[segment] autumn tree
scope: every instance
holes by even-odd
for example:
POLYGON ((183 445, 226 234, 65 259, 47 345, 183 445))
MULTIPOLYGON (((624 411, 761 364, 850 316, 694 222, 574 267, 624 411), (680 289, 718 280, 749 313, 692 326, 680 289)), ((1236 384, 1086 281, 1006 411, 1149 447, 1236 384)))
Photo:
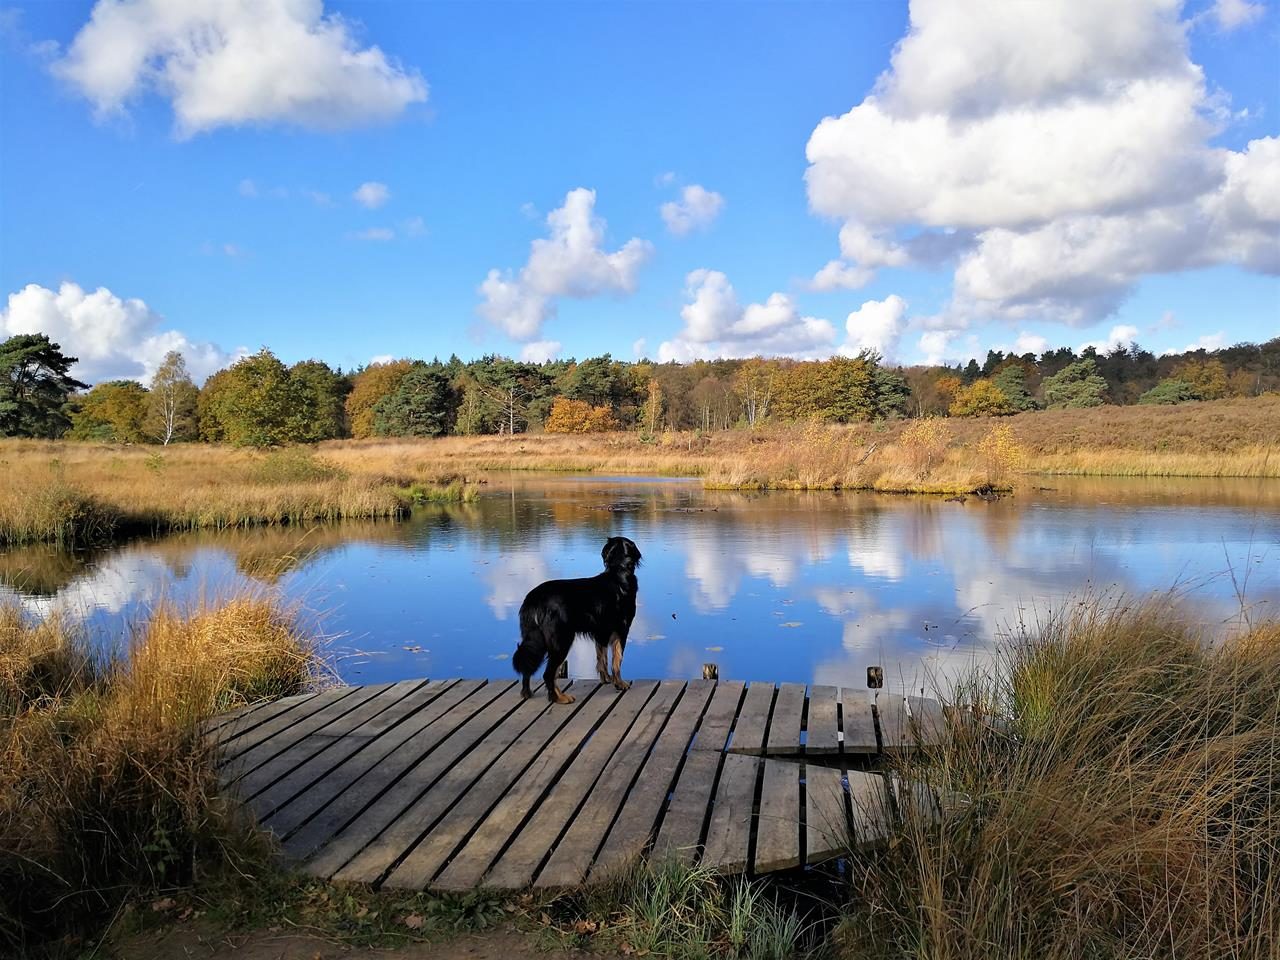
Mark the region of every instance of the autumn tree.
POLYGON ((776 374, 776 365, 757 356, 745 362, 738 370, 734 377, 734 386, 742 404, 744 417, 748 426, 752 428, 767 419, 773 399, 776 374))
POLYGON ((1011 414, 1015 411, 1009 399, 991 379, 979 378, 969 385, 960 389, 950 405, 949 412, 951 416, 1001 416, 1011 414))
POLYGON ((148 407, 148 391, 138 382, 131 380, 111 380, 96 385, 86 394, 75 399, 72 405, 71 426, 68 436, 73 439, 128 443, 137 443, 145 441, 144 422, 148 407))
POLYGON ((1216 358, 1204 360, 1195 357, 1184 361, 1175 368, 1174 378, 1190 385, 1195 393, 1196 399, 1209 400, 1224 398, 1228 393, 1228 380, 1226 371, 1222 362, 1216 358))
POLYGON ((52 342, 46 334, 18 334, 0 344, 0 435, 51 438, 61 435, 71 424, 64 407, 72 391, 87 389, 87 385, 70 376, 69 371, 78 359, 64 355, 59 344, 52 342))
POLYGON ((545 425, 546 431, 550 433, 581 434, 616 430, 619 426, 609 407, 601 405, 593 405, 585 401, 560 397, 554 401, 545 425))
POLYGON ((348 428, 353 438, 367 438, 375 435, 374 420, 374 407, 381 400, 395 391, 401 380, 414 365, 412 360, 401 360, 371 364, 356 375, 350 392, 345 399, 345 408, 348 428))
POLYGON ((185 360, 179 351, 169 351, 153 376, 147 402, 144 431, 149 439, 167 446, 170 442, 196 440, 198 435, 198 391, 187 371, 185 360))
POLYGON ((661 386, 656 379, 650 378, 648 382, 647 395, 644 410, 644 430, 649 436, 653 436, 657 431, 661 423, 664 407, 664 399, 661 386))
POLYGON ((299 441, 304 431, 302 397, 288 370, 271 351, 265 347, 257 353, 242 359, 206 383, 206 391, 212 387, 210 401, 201 407, 202 422, 206 416, 214 421, 209 428, 209 437, 235 444, 260 447, 299 441))

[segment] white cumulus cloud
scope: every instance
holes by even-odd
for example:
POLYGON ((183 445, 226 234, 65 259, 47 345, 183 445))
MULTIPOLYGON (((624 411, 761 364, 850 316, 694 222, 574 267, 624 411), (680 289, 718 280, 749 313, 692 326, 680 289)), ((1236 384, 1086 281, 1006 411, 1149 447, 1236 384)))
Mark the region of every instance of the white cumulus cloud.
POLYGON ((390 197, 390 191, 386 184, 374 181, 369 181, 361 184, 353 193, 353 198, 361 205, 368 209, 376 209, 384 205, 390 197))
POLYGON ((666 202, 661 205, 660 214, 669 231, 676 236, 685 235, 695 230, 708 228, 723 209, 725 202, 722 195, 696 184, 683 187, 680 200, 666 202))
POLYGON ((790 296, 775 292, 762 303, 740 304, 733 286, 723 272, 699 268, 686 276, 686 303, 680 312, 685 325, 676 337, 659 345, 658 357, 661 362, 761 355, 807 357, 830 355, 836 347, 837 331, 828 320, 802 315, 790 296))
POLYGON ((647 241, 633 237, 614 253, 603 250, 606 223, 594 214, 596 192, 582 187, 567 192, 564 204, 546 216, 550 236, 533 240, 528 260, 517 274, 492 268, 478 290, 484 299, 477 312, 515 340, 530 341, 538 339, 543 323, 556 313, 556 299, 562 297, 585 299, 608 293, 627 294, 634 292, 640 267, 652 256, 653 246, 647 241))
POLYGON ((532 363, 541 363, 555 360, 562 348, 561 342, 552 340, 542 340, 523 344, 519 359, 532 363))
POLYGON ((97 0, 91 15, 52 70, 92 102, 99 116, 119 114, 144 93, 154 92, 172 102, 177 136, 187 137, 223 126, 280 123, 320 129, 342 128, 392 119, 411 104, 427 99, 427 84, 416 70, 404 68, 376 46, 360 46, 351 23, 338 14, 325 14, 322 0, 97 0))
POLYGON ((183 354, 190 374, 198 382, 246 352, 243 347, 230 354, 210 342, 194 342, 180 331, 165 328, 164 319, 139 298, 122 299, 104 286, 90 293, 73 282, 63 282, 56 291, 33 283, 9 295, 6 308, 0 312, 0 332, 7 336, 42 332, 61 345, 65 354, 79 358, 71 374, 88 383, 111 379, 135 379, 147 384, 168 351, 177 350, 183 354))
POLYGON ((843 354, 853 356, 864 350, 874 351, 883 357, 895 357, 900 339, 906 327, 907 302, 899 295, 891 295, 881 301, 871 300, 865 302, 856 310, 850 313, 846 320, 847 340, 840 350, 843 354))
POLYGON ((1261 18, 1266 9, 1262 3, 1245 0, 1215 0, 1212 10, 1212 14, 1220 28, 1226 31, 1231 31, 1254 22, 1261 18))
MULTIPOLYGON (((823 119, 810 136, 806 177, 810 205, 816 213, 841 220, 841 260, 824 267, 811 285, 828 289, 863 279, 865 270, 908 265, 929 245, 957 260, 952 303, 939 322, 958 330, 972 321, 1038 319, 1087 326, 1109 317, 1143 276, 1229 262, 1265 272, 1280 272, 1280 139, 1263 136, 1236 152, 1211 145, 1226 115, 1221 94, 1208 90, 1202 69, 1192 62, 1179 0, 1047 0, 1036 2, 913 0, 909 29, 871 93, 844 115, 823 119)), ((1235 0, 1216 14, 1236 23, 1254 16, 1235 0)))

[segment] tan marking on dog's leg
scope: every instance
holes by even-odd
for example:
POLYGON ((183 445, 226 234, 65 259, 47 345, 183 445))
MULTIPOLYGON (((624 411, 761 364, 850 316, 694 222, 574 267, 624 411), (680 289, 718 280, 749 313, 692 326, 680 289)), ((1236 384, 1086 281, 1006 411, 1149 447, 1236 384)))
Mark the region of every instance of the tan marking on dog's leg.
POLYGON ((613 685, 620 691, 626 691, 630 685, 627 681, 623 680, 621 674, 621 669, 623 658, 623 647, 621 641, 615 638, 611 643, 611 647, 613 662, 613 685))
POLYGON ((596 646, 597 660, 596 664, 598 673, 601 683, 606 684, 612 682, 612 677, 608 669, 607 660, 607 651, 604 646, 597 644, 596 646))
POLYGON ((575 697, 559 689, 558 686, 553 686, 553 702, 560 704, 569 704, 575 702, 575 697))

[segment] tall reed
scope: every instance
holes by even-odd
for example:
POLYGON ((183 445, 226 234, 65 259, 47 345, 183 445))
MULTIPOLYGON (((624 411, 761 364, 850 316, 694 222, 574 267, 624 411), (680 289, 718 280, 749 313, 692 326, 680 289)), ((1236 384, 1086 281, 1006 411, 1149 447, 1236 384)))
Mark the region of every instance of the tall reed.
POLYGON ((901 826, 881 857, 852 859, 855 900, 840 936, 850 957, 1011 958, 1273 958, 1280 954, 1280 624, 1257 625, 1218 645, 1208 644, 1164 602, 1135 605, 1093 602, 1076 606, 1010 643, 998 671, 970 678, 959 692, 966 708, 955 713, 942 747, 898 765, 898 776, 938 791, 942 812, 910 789, 899 791, 901 826))
POLYGON ((122 652, 109 656, 86 634, 58 621, 33 622, 13 608, 0 609, 0 953, 23 952, 95 931, 129 897, 191 880, 205 862, 221 863, 255 847, 252 834, 219 799, 210 746, 201 733, 203 722, 217 709, 301 690, 312 679, 316 660, 311 644, 270 601, 242 597, 186 613, 164 606, 139 627, 122 652))

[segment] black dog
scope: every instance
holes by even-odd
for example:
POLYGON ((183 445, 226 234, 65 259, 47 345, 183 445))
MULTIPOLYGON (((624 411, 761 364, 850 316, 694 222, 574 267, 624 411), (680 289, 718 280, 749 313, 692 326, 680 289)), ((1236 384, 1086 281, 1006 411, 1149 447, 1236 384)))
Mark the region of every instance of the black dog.
POLYGON ((602 683, 611 683, 621 692, 630 686, 621 676, 624 649, 630 627, 635 615, 638 584, 634 571, 640 565, 641 553, 632 541, 624 537, 611 537, 602 548, 605 571, 590 578, 547 581, 537 586, 526 596, 519 613, 521 641, 513 657, 513 667, 522 677, 522 696, 527 699, 531 696, 530 677, 546 659, 544 677, 548 698, 555 703, 572 703, 574 698, 556 688, 556 672, 567 657, 575 635, 586 634, 595 641, 597 653, 597 670, 602 683), (611 649, 613 659, 612 672, 607 668, 606 651, 611 649))

